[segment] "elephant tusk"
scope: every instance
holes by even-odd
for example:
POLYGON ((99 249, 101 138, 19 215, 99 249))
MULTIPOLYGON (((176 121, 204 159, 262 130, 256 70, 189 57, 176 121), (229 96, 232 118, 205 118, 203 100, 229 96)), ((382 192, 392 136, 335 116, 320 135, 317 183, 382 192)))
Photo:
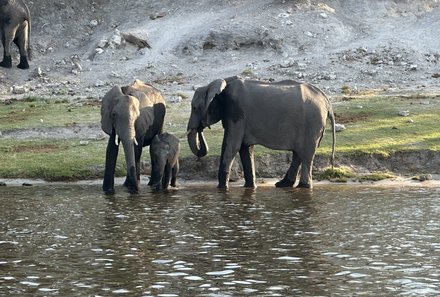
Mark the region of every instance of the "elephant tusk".
POLYGON ((118 146, 119 144, 119 138, 117 134, 115 136, 115 145, 118 146))
POLYGON ((134 138, 134 143, 137 147, 138 145, 138 143, 136 138, 134 138))

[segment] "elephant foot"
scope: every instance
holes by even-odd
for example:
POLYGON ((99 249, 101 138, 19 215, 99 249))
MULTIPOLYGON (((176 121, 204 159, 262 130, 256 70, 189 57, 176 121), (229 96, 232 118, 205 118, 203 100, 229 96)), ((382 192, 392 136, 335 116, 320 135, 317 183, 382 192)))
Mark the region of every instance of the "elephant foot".
POLYGON ((20 63, 16 66, 20 69, 29 69, 29 65, 28 62, 27 57, 20 57, 20 63))
POLYGON ((244 188, 255 189, 257 188, 256 184, 253 182, 245 182, 244 186, 243 186, 244 188))
POLYGON ((217 187, 218 189, 223 190, 227 190, 228 188, 229 187, 225 184, 219 184, 217 187))
POLYGON ((303 188, 308 189, 312 188, 312 185, 308 183, 299 182, 299 185, 298 183, 297 188, 303 188))
POLYGON ((107 195, 113 195, 115 193, 114 188, 103 188, 103 190, 106 196, 107 195))
POLYGON ((287 179, 282 179, 282 180, 274 184, 278 188, 293 187, 294 183, 294 181, 286 180, 287 179))
POLYGON ((5 56, 2 62, 0 62, 0 67, 7 68, 12 68, 12 60, 11 56, 5 56))

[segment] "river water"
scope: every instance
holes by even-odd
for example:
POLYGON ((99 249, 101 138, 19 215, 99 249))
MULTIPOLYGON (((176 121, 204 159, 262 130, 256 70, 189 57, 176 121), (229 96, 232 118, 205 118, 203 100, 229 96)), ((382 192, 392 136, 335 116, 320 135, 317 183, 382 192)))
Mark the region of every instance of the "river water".
POLYGON ((204 187, 188 186, 166 192, 153 192, 143 187, 142 194, 132 196, 121 189, 112 197, 103 196, 98 185, 46 185, 30 187, 0 187, 0 296, 275 296, 440 296, 440 189, 419 187, 384 187, 321 185, 312 190, 278 189, 271 187, 261 187, 254 191, 237 187, 223 193, 211 185, 204 187))

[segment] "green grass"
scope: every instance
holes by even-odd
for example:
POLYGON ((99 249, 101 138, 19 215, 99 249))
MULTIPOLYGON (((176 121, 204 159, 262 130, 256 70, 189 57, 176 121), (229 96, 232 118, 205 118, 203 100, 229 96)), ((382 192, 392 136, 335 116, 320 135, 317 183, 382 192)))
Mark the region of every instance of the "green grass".
MULTIPOLYGON (((337 153, 342 154, 346 153, 367 154, 373 153, 386 156, 393 152, 413 150, 433 150, 438 151, 440 147, 440 130, 438 126, 440 107, 440 98, 408 98, 372 96, 374 97, 361 97, 345 101, 337 102, 334 107, 338 123, 343 123, 347 129, 337 134, 337 153), (407 117, 398 116, 398 111, 408 110, 411 114, 407 117)), ((331 148, 331 138, 328 130, 318 153, 329 153, 331 148)))
MULTIPOLYGON (((358 155, 378 154, 385 157, 396 151, 421 150, 440 151, 440 130, 438 126, 440 110, 440 97, 413 96, 397 97, 371 95, 337 99, 333 105, 339 123, 343 123, 347 129, 337 134, 336 155, 358 155), (411 116, 405 117, 397 115, 400 110, 408 110, 411 116)), ((106 140, 91 141, 86 145, 79 145, 80 139, 63 140, 59 139, 0 139, 0 178, 44 178, 50 180, 69 180, 98 177, 102 177, 102 171, 105 159, 106 140)), ((63 100, 39 98, 34 97, 19 101, 13 101, 8 104, 0 103, 0 129, 3 133, 17 129, 68 126, 79 124, 98 124, 100 120, 100 103, 93 99, 87 104, 78 104, 63 100)), ((168 105, 164 129, 180 137, 182 147, 181 156, 186 157, 191 155, 186 139, 186 128, 190 110, 190 100, 184 100, 179 103, 168 105)), ((211 156, 219 156, 223 134, 222 123, 218 123, 205 130, 205 135, 209 145, 211 156)), ((331 134, 328 128, 317 154, 329 156, 331 151, 331 134)), ((277 152, 256 145, 255 152, 256 156, 277 152)), ((124 157, 121 149, 117 174, 124 175, 124 157)), ((148 149, 144 149, 143 160, 148 159, 148 149)))
POLYGON ((29 97, 21 101, 16 101, 8 102, 8 104, 0 103, 0 131, 23 128, 36 128, 58 126, 64 126, 73 125, 77 123, 98 123, 100 120, 100 106, 97 102, 93 101, 87 104, 78 104, 70 103, 65 100, 46 99, 42 98, 29 97))

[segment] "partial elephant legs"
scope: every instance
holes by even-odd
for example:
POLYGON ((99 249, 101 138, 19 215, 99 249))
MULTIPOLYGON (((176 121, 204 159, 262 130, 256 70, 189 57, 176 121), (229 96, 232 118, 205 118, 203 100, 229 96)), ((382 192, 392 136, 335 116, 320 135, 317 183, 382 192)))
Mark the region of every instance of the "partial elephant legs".
POLYGON ((256 188, 255 177, 254 155, 253 154, 253 146, 246 146, 242 145, 239 152, 242 165, 243 169, 245 182, 244 187, 249 188, 256 188))
POLYGON ((228 185, 231 167, 235 157, 240 148, 241 144, 233 141, 226 136, 229 134, 225 129, 225 134, 223 139, 222 148, 219 167, 218 176, 218 182, 219 182, 217 187, 220 189, 227 189, 228 185))
POLYGON ((297 153, 293 150, 291 164, 288 170, 283 179, 275 184, 276 187, 292 187, 294 184, 296 180, 300 164, 301 164, 301 160, 297 153))
POLYGON ((107 194, 113 194, 114 192, 114 175, 115 171, 118 152, 118 147, 115 143, 115 134, 111 134, 107 147, 106 152, 106 159, 105 166, 104 179, 102 188, 106 195, 107 194))
POLYGON ((11 47, 13 41, 18 47, 20 52, 20 62, 17 67, 21 69, 28 69, 29 67, 27 54, 28 54, 28 33, 27 26, 28 26, 27 22, 25 24, 18 26, 13 27, 11 26, 3 28, 2 37, 2 42, 4 49, 4 54, 2 62, 0 62, 0 67, 8 68, 12 68, 11 47))
POLYGON ((179 171, 180 167, 180 165, 178 159, 177 161, 173 168, 172 169, 171 185, 172 187, 176 187, 176 183, 177 175, 179 171))
POLYGON ((306 158, 302 163, 301 168, 301 172, 300 181, 297 187, 300 188, 312 188, 312 172, 313 158, 306 158))

